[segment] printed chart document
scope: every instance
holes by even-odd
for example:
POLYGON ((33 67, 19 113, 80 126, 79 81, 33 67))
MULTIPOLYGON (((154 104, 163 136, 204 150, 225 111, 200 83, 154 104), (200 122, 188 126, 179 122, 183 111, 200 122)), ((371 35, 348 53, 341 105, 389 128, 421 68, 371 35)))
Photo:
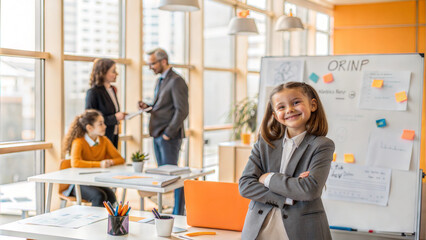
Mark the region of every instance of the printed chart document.
POLYGON ((359 105, 359 108, 364 109, 386 110, 403 111, 407 110, 407 104, 408 100, 403 102, 397 102, 395 95, 396 93, 405 91, 408 97, 411 73, 410 71, 364 71, 363 74, 362 86, 359 105), (383 86, 380 88, 372 87, 373 80, 383 80, 383 86))
POLYGON ((95 181, 103 182, 116 183, 134 185, 144 186, 159 187, 163 187, 168 185, 180 179, 180 176, 169 176, 153 174, 139 173, 133 173, 125 172, 121 173, 116 171, 115 173, 103 174, 95 177, 95 181))
POLYGON ((378 129, 371 132, 369 138, 368 148, 367 153, 367 165, 372 166, 383 167, 408 171, 410 167, 413 145, 414 141, 410 140, 406 140, 401 138, 401 133, 389 131, 385 131, 384 129, 378 129))
POLYGON ((327 199, 365 203, 383 206, 387 206, 389 195, 391 175, 391 169, 387 169, 383 168, 364 166, 353 164, 340 163, 332 162, 332 164, 326 185, 326 189, 323 195, 323 199, 327 199))
POLYGON ((168 165, 163 165, 157 168, 153 168, 149 169, 146 170, 146 173, 158 174, 165 175, 178 175, 188 173, 192 172, 191 171, 189 167, 179 167, 175 165, 170 165, 166 164, 168 165))
POLYGON ((26 224, 30 224, 51 226, 69 228, 77 228, 88 225, 95 222, 100 221, 107 218, 107 211, 101 213, 96 209, 91 208, 93 207, 87 206, 75 205, 70 207, 69 207, 48 213, 25 219, 18 221, 19 223, 26 224))

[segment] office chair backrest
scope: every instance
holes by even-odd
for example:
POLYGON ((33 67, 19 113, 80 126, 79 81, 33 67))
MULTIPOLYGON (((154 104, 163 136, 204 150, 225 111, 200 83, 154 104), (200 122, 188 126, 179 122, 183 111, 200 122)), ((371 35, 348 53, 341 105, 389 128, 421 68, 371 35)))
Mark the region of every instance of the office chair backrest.
POLYGON ((184 183, 184 189, 186 205, 187 224, 191 226, 242 231, 250 200, 240 196, 237 183, 213 182, 206 181, 186 180, 184 183))

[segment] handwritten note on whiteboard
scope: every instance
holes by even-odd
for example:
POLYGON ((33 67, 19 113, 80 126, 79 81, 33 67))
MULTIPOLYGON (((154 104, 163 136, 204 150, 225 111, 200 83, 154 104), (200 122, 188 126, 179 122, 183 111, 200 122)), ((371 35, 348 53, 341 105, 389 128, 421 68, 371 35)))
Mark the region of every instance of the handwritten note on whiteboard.
POLYGON ((387 205, 389 197, 391 174, 391 169, 365 166, 353 164, 340 163, 332 162, 331 167, 326 185, 326 189, 322 197, 327 199, 365 203, 383 206, 387 205))
POLYGON ((407 101, 401 102, 397 102, 395 98, 395 93, 405 91, 408 96, 410 82, 411 72, 407 71, 364 71, 363 76, 361 93, 360 97, 359 108, 364 109, 386 110, 403 111, 407 110, 407 101), (383 86, 380 88, 370 87, 375 79, 379 79, 383 80, 383 86))
POLYGON ((373 166, 390 168, 408 171, 410 167, 410 163, 412 154, 413 145, 413 141, 407 140, 401 138, 401 132, 387 131, 383 129, 377 129, 370 133, 367 154, 366 159, 367 165, 373 166))

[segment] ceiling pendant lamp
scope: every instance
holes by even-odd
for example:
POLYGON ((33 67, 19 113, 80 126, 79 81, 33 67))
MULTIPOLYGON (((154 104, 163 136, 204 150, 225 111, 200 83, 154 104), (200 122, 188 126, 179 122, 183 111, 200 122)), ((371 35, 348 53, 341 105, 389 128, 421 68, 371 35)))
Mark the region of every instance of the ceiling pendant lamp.
POLYGON ((199 5, 198 0, 160 0, 159 10, 174 11, 180 11, 185 12, 196 11, 200 9, 199 5))
POLYGON ((275 26, 275 31, 290 31, 303 30, 304 28, 301 19, 295 16, 293 16, 291 9, 290 12, 289 16, 283 15, 279 17, 275 26))
POLYGON ((238 17, 236 17, 232 18, 228 26, 228 34, 231 35, 250 35, 259 34, 254 18, 250 18, 246 17, 249 15, 249 10, 245 10, 238 13, 238 17))

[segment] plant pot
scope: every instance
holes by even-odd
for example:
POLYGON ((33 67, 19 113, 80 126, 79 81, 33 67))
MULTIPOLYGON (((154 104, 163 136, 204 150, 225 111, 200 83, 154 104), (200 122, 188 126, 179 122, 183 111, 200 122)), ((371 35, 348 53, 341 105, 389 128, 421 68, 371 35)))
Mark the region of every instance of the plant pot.
POLYGON ((132 165, 135 173, 136 172, 141 172, 143 171, 144 161, 140 161, 142 162, 133 162, 132 165))
POLYGON ((249 133, 241 133, 241 140, 242 144, 250 144, 251 134, 249 133))

